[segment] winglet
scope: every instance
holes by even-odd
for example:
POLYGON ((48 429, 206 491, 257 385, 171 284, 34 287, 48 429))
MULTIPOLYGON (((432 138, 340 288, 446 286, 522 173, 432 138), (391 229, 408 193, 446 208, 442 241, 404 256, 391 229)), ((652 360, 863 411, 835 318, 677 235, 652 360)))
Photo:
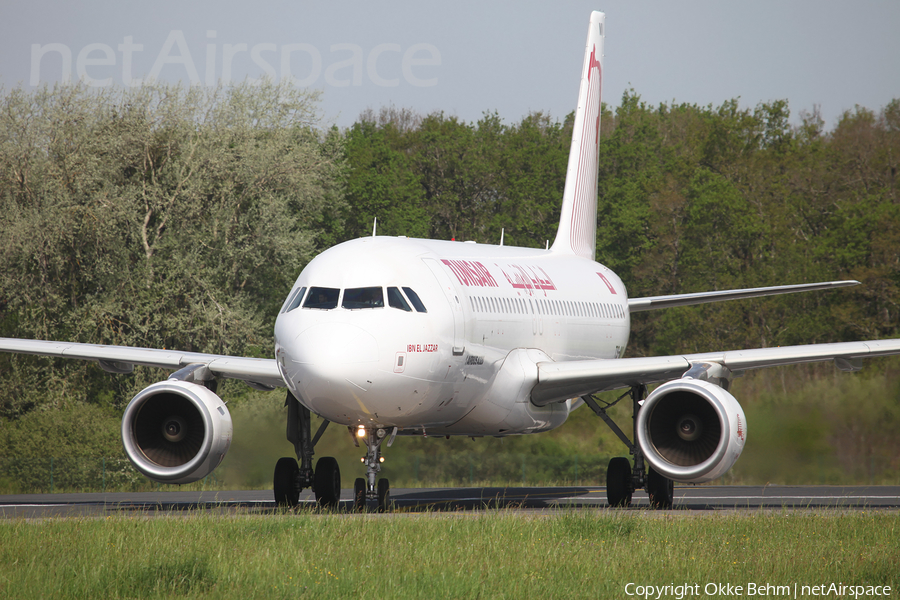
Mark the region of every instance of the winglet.
POLYGON ((567 171, 559 229, 551 250, 555 252, 572 254, 593 260, 596 252, 596 229, 599 132, 600 124, 601 88, 605 19, 605 13, 593 12, 591 16, 587 40, 567 171))

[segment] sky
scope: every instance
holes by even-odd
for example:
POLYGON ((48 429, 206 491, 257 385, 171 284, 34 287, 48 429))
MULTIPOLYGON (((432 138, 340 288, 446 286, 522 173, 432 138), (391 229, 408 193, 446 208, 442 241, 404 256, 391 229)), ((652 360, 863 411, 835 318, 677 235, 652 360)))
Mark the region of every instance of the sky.
POLYGON ((426 114, 437 110, 470 122, 493 110, 506 122, 517 122, 531 111, 543 111, 560 120, 574 109, 590 10, 606 12, 603 97, 611 107, 618 106, 624 91, 632 89, 648 104, 681 103, 716 106, 736 97, 744 109, 779 99, 788 99, 794 123, 800 112, 818 108, 829 130, 844 112, 858 105, 878 111, 900 93, 900 0, 758 0, 740 3, 723 0, 563 0, 558 2, 469 0, 444 1, 343 0, 339 2, 271 0, 156 0, 152 2, 90 0, 68 3, 57 0, 0 0, 0 85, 7 89, 83 79, 95 87, 134 86, 152 78, 202 85, 266 77, 323 90, 320 108, 326 122, 349 128, 364 110, 393 105, 426 114))

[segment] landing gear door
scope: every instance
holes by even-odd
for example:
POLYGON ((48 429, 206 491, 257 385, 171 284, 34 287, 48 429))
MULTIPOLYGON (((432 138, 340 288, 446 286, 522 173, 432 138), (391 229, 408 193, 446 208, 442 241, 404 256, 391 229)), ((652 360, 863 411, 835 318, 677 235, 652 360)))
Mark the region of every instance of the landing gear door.
POLYGON ((464 337, 464 317, 462 309, 462 300, 461 295, 452 281, 440 264, 434 259, 424 258, 423 261, 433 273, 445 295, 450 306, 453 320, 453 341, 452 352, 454 356, 459 356, 463 355, 465 350, 464 337))

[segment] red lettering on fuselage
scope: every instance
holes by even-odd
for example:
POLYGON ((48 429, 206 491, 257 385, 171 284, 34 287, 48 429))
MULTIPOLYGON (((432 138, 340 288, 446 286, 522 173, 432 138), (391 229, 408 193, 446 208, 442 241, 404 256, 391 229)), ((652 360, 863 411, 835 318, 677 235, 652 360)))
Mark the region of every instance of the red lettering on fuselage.
POLYGON ((407 353, 432 353, 438 351, 438 344, 407 344, 407 353))
POLYGON ((501 268, 501 271, 512 287, 516 289, 522 289, 531 293, 535 290, 556 290, 557 288, 547 273, 542 268, 538 267, 515 265, 507 265, 513 272, 512 277, 501 268), (538 270, 542 276, 537 273, 538 270))
POLYGON ((460 284, 470 287, 500 287, 489 271, 482 263, 475 261, 455 260, 441 259, 444 264, 448 266, 457 278, 460 284))

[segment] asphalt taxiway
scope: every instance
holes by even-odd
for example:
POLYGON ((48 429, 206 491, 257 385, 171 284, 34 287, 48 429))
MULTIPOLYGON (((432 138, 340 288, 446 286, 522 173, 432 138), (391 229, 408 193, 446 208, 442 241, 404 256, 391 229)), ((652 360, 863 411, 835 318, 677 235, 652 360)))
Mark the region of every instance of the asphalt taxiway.
MULTIPOLYGON (((250 491, 30 494, 0 496, 0 518, 98 517, 127 513, 141 513, 147 515, 178 514, 200 511, 225 511, 263 514, 277 511, 271 490, 250 491)), ((675 488, 675 502, 669 513, 693 513, 705 511, 827 509, 859 510, 900 510, 900 486, 687 486, 675 488)), ((412 513, 501 509, 528 511, 562 509, 607 509, 605 487, 572 487, 409 488, 390 490, 397 513, 412 513)), ((631 508, 614 510, 633 511, 645 510, 650 506, 646 494, 636 491, 631 508)), ((301 506, 315 507, 315 501, 312 492, 304 491, 300 498, 301 506)), ((350 511, 352 490, 343 490, 340 509, 350 511)))

